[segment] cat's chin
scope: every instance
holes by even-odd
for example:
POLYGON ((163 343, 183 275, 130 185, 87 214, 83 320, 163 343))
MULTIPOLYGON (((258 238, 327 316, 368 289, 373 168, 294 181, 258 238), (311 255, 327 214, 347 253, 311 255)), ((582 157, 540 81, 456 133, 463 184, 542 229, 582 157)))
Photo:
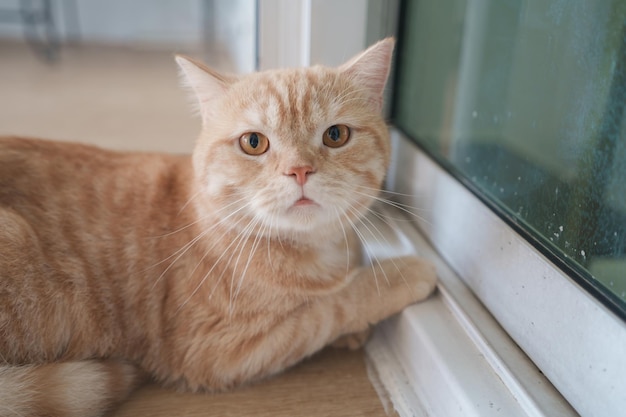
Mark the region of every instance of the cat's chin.
POLYGON ((309 225, 313 227, 317 226, 323 216, 322 209, 319 204, 312 200, 304 198, 298 200, 286 210, 287 220, 291 223, 297 225, 309 225))
POLYGON ((279 225, 281 229, 291 232, 302 233, 309 233, 312 231, 318 230, 322 227, 328 226, 329 221, 329 217, 321 205, 313 200, 306 198, 301 198, 288 207, 279 221, 279 225))
POLYGON ((315 206, 319 207, 319 204, 318 204, 314 201, 308 198, 304 197, 303 197, 299 199, 293 204, 292 208, 306 207, 315 206))

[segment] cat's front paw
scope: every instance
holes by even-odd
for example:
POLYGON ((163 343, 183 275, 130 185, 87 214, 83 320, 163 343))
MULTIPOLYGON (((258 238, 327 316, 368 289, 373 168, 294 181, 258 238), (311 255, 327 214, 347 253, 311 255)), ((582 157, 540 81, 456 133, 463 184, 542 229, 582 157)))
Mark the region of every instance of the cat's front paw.
POLYGON ((433 264, 424 259, 411 256, 396 258, 391 260, 400 278, 404 283, 411 294, 413 302, 424 300, 435 290, 437 282, 436 270, 433 264))
MULTIPOLYGON (((363 330, 399 312, 407 306, 428 297, 436 287, 437 280, 434 266, 428 261, 411 256, 377 260, 370 266, 359 268, 351 284, 339 292, 328 297, 325 301, 332 303, 333 311, 338 308, 345 313, 337 316, 341 318, 337 320, 338 332, 334 337, 335 341, 330 343, 335 346, 354 348, 360 347, 367 339, 368 334, 363 330)), ((323 303, 326 309, 328 304, 323 303)))
POLYGON ((347 348, 351 350, 356 350, 362 347, 366 343, 369 338, 371 331, 369 327, 367 329, 359 332, 351 333, 341 336, 333 342, 332 341, 331 346, 338 348, 347 348))

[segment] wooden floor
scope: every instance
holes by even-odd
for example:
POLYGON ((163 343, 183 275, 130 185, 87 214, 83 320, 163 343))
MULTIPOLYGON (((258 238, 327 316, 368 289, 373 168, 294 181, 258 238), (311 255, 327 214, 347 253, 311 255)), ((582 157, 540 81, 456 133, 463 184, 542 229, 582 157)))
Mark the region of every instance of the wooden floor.
POLYGON ((0 42, 0 134, 16 134, 51 139, 82 142, 120 150, 139 150, 190 153, 200 129, 200 119, 194 115, 189 94, 181 88, 173 51, 149 51, 115 47, 64 47, 57 62, 48 63, 36 57, 26 45, 0 42))
MULTIPOLYGON (((190 152, 201 122, 194 118, 185 94, 179 87, 172 51, 137 51, 115 48, 64 48, 59 62, 49 65, 36 58, 25 45, 0 43, 0 134, 15 134, 85 142, 109 148, 177 152, 190 152)), ((114 417, 216 416, 384 416, 385 412, 366 372, 363 351, 327 350, 281 375, 249 387, 225 394, 205 395, 182 394, 152 386, 145 387, 136 393, 114 413, 114 417)))
POLYGON ((335 417, 362 416, 386 416, 385 411, 377 394, 369 381, 365 365, 363 350, 351 351, 340 349, 328 348, 317 355, 282 374, 256 384, 226 393, 212 394, 199 394, 179 393, 152 385, 141 389, 111 417, 156 417, 175 416, 198 417, 261 416, 273 417, 302 416, 331 416, 335 417))

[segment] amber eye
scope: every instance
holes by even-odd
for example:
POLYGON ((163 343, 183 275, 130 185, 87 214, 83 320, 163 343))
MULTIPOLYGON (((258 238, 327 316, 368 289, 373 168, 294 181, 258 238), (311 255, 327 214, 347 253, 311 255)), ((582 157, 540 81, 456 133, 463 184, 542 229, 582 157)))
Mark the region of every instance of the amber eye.
POLYGON ((247 154, 255 156, 260 155, 264 153, 268 150, 269 146, 269 142, 268 138, 264 135, 260 133, 256 132, 249 132, 251 133, 246 133, 239 138, 239 143, 242 150, 247 154))
POLYGON ((323 143, 327 146, 333 148, 337 148, 342 146, 346 144, 350 137, 350 129, 348 126, 339 124, 341 125, 334 125, 330 127, 324 132, 323 137, 323 143))

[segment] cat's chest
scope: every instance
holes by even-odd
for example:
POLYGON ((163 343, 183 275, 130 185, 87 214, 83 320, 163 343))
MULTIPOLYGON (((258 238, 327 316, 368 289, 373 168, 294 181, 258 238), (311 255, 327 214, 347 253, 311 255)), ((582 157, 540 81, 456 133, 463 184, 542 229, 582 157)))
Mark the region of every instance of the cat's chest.
POLYGON ((322 278, 334 273, 338 270, 345 270, 353 264, 356 258, 350 245, 344 242, 340 243, 329 242, 308 246, 290 245, 280 242, 266 242, 262 251, 258 249, 254 256, 257 261, 257 265, 262 266, 265 270, 269 269, 276 274, 307 276, 314 278, 318 277, 322 278))
POLYGON ((322 283, 341 281, 346 277, 351 269, 361 261, 359 255, 360 251, 351 240, 344 239, 336 241, 329 240, 317 242, 314 246, 298 247, 273 246, 275 252, 270 249, 268 253, 268 266, 275 276, 280 276, 279 280, 286 284, 306 281, 322 283))
POLYGON ((266 281, 277 282, 288 286, 305 281, 315 281, 319 282, 342 279, 355 264, 359 262, 358 252, 348 240, 335 241, 329 240, 307 244, 295 243, 279 239, 254 239, 244 245, 239 252, 233 253, 229 269, 233 270, 235 276, 245 275, 244 279, 250 279, 256 281, 266 281))
POLYGON ((181 251, 181 259, 173 263, 185 265, 181 269, 171 268, 166 275, 182 275, 192 288, 194 294, 206 291, 208 295, 222 293, 230 296, 234 289, 240 298, 247 295, 253 299, 262 298, 268 288, 274 288, 275 294, 298 293, 318 293, 342 286, 351 269, 360 262, 360 249, 348 231, 339 238, 328 236, 324 239, 294 241, 288 237, 269 237, 261 235, 251 235, 245 238, 239 233, 229 231, 218 235, 219 239, 209 235, 192 245, 188 252, 181 251))

